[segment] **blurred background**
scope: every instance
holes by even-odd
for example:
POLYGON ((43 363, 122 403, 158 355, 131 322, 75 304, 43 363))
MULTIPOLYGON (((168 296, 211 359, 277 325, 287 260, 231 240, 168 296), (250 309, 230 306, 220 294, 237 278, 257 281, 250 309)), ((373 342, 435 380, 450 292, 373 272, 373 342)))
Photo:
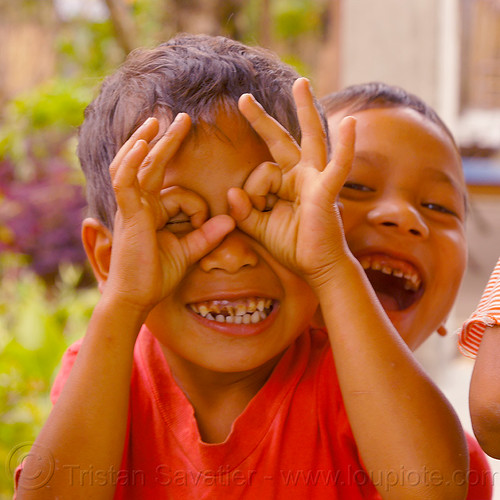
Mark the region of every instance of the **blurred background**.
MULTIPOLYGON (((85 208, 83 180, 75 155, 77 128, 83 118, 83 110, 95 94, 101 80, 118 66, 133 47, 154 45, 180 31, 226 35, 245 42, 269 47, 311 80, 318 97, 353 83, 379 80, 405 87, 431 104, 453 131, 461 148, 470 196, 468 269, 456 305, 448 321, 449 336, 431 338, 416 355, 451 400, 467 429, 471 429, 466 399, 473 362, 457 352, 455 331, 474 309, 500 252, 500 0, 421 0, 414 2, 387 0, 0 0, 0 459, 0 498, 12 497, 12 473, 27 446, 34 440, 50 409, 48 394, 62 354, 69 344, 84 334, 97 294, 80 241, 80 224, 85 208)), ((500 498, 500 462, 491 460, 496 476, 496 498, 500 498)))

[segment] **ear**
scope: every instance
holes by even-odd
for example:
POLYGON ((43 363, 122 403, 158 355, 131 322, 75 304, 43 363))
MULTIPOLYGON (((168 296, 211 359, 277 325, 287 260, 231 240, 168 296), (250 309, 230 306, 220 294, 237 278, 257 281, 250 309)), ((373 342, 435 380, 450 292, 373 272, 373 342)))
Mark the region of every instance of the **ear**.
POLYGON ((111 260, 112 238, 112 232, 99 221, 93 218, 86 218, 82 224, 82 240, 84 248, 101 292, 107 280, 111 260))
POLYGON ((437 330, 437 333, 441 336, 446 336, 448 332, 446 326, 444 325, 440 325, 437 330))

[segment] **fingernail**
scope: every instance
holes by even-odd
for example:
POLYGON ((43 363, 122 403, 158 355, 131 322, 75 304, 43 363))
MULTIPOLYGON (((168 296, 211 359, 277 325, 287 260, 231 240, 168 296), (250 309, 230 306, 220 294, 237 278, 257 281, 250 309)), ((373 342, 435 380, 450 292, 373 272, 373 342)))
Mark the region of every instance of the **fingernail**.
POLYGON ((184 115, 187 113, 181 112, 177 114, 172 123, 176 123, 184 119, 184 115))

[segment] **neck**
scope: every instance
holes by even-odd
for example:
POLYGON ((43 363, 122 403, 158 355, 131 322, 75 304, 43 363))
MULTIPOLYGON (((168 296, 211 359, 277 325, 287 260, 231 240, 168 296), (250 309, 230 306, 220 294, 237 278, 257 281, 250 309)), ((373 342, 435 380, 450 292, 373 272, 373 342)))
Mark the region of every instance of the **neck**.
POLYGON ((281 356, 281 355, 254 369, 242 372, 215 372, 180 359, 164 346, 163 351, 174 378, 193 406, 201 438, 206 443, 220 443, 226 440, 236 419, 244 410, 251 400, 265 384, 281 356))

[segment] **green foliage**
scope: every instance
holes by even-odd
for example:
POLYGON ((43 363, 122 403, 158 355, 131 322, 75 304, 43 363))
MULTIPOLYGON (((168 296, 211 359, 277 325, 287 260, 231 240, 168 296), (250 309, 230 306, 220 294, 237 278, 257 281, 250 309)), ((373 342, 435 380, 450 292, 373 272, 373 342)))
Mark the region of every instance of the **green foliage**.
POLYGON ((310 68, 304 63, 302 59, 292 54, 288 54, 281 57, 282 60, 291 66, 301 75, 306 76, 310 74, 310 68))
POLYGON ((61 269, 60 278, 54 287, 48 288, 43 281, 20 264, 19 258, 3 254, 0 259, 0 275, 2 282, 0 290, 0 409, 0 464, 9 464, 9 468, 0 468, 0 498, 6 498, 12 495, 12 477, 8 470, 17 464, 9 463, 11 451, 21 444, 34 441, 51 408, 49 393, 63 353, 70 344, 84 334, 92 309, 98 298, 98 291, 94 289, 81 289, 77 287, 83 271, 73 266, 66 266, 61 269))
POLYGON ((132 13, 135 24, 139 32, 139 45, 149 47, 165 41, 173 35, 173 27, 174 21, 169 14, 168 4, 163 0, 129 0, 132 7, 132 13))
POLYGON ((8 159, 16 165, 15 173, 17 178, 26 180, 35 176, 34 160, 39 159, 45 159, 56 156, 65 160, 67 164, 76 167, 75 144, 76 130, 83 120, 83 112, 92 96, 92 90, 81 84, 78 80, 54 79, 36 88, 32 91, 18 96, 7 104, 3 111, 0 129, 0 161, 8 159))
POLYGON ((75 152, 77 127, 83 119, 83 111, 90 98, 90 91, 77 80, 54 79, 30 92, 18 96, 3 108, 3 120, 0 125, 0 251, 18 252, 31 258, 30 266, 41 274, 48 277, 57 274, 60 262, 84 262, 84 256, 80 238, 79 222, 82 218, 85 204, 83 192, 83 174, 79 168, 75 152))
MULTIPOLYGON (((34 441, 47 417, 51 407, 49 393, 62 356, 67 347, 85 332, 92 309, 98 298, 97 289, 78 288, 84 270, 70 265, 61 266, 55 285, 49 286, 22 261, 19 255, 0 253, 0 417, 0 498, 11 498, 13 491, 12 473, 19 458, 12 454, 16 447, 34 441)), ((123 60, 123 54, 116 43, 110 22, 99 23, 77 20, 61 28, 57 44, 58 62, 58 76, 27 93, 18 95, 0 110, 0 165, 13 167, 13 179, 7 178, 11 184, 6 187, 0 178, 0 201, 16 182, 36 184, 38 179, 47 179, 47 171, 60 172, 61 164, 67 166, 73 174, 71 182, 81 184, 83 179, 75 155, 76 131, 83 119, 83 110, 92 98, 103 77, 123 60)), ((0 222, 0 232, 7 230, 4 222, 0 222)), ((72 221, 78 230, 79 218, 72 221)))
POLYGON ((97 22, 81 19, 76 19, 63 26, 57 39, 58 65, 60 74, 79 78, 83 85, 91 87, 98 83, 123 61, 124 55, 115 38, 112 24, 109 20, 97 22))
POLYGON ((324 9, 323 3, 316 0, 310 0, 306 1, 300 0, 276 0, 273 4, 276 34, 279 38, 286 39, 295 39, 305 34, 309 34, 312 32, 320 33, 321 29, 321 19, 324 9))
POLYGON ((50 81, 49 83, 37 88, 35 92, 19 97, 12 102, 14 112, 17 117, 23 117, 24 121, 32 126, 34 130, 50 128, 56 128, 65 130, 69 128, 78 126, 81 122, 83 118, 83 110, 90 97, 88 89, 82 87, 76 82, 62 79, 50 81))

